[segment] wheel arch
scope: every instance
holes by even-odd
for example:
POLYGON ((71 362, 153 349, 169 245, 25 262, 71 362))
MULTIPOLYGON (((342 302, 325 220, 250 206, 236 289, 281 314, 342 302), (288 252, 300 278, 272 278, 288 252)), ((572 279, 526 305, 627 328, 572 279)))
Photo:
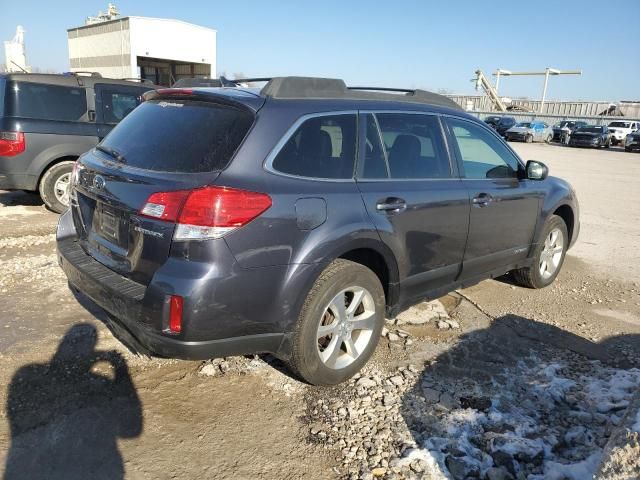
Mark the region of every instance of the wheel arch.
POLYGON ((56 165, 65 161, 76 161, 79 157, 79 155, 63 155, 65 156, 58 157, 53 159, 46 164, 39 173, 36 185, 36 191, 40 192, 40 185, 43 177, 47 172, 49 170, 56 165))
POLYGON ((306 295, 322 272, 332 261, 342 258, 361 264, 372 270, 381 281, 384 290, 387 307, 397 304, 399 297, 399 272, 397 264, 391 251, 382 241, 369 238, 360 238, 342 242, 325 254, 322 262, 305 263, 293 263, 288 266, 286 277, 282 285, 279 303, 286 306, 285 311, 280 313, 288 319, 287 323, 294 321, 304 302, 306 295))
POLYGON ((561 204, 551 213, 560 217, 564 222, 567 228, 569 239, 573 239, 574 230, 575 224, 575 215, 572 207, 567 204, 561 204))

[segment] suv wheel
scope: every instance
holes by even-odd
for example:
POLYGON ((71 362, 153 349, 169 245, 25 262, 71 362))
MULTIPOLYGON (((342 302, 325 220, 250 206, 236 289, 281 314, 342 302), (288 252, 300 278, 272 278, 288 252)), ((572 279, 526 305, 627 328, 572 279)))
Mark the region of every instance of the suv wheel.
POLYGON ((357 263, 342 259, 338 259, 331 263, 321 274, 308 294, 295 327, 290 364, 293 370, 309 383, 316 385, 333 385, 344 381, 360 370, 375 350, 384 323, 385 301, 384 291, 379 279, 371 270, 357 263))
POLYGON ((552 215, 546 222, 542 238, 544 239, 536 248, 533 259, 533 264, 529 267, 519 269, 512 272, 517 283, 523 286, 536 289, 545 287, 551 284, 557 276, 563 264, 569 241, 567 228, 562 218, 556 215, 552 215))
POLYGON ((552 142, 553 138, 554 137, 551 134, 547 135, 547 136, 545 140, 546 143, 549 144, 552 142))
POLYGON ((47 170, 42 177, 39 186, 39 193, 46 206, 53 211, 57 213, 62 213, 69 208, 69 188, 74 161, 64 161, 54 165, 47 170))
POLYGON ((532 143, 533 141, 533 136, 531 135, 527 135, 525 138, 525 142, 528 143, 532 143))

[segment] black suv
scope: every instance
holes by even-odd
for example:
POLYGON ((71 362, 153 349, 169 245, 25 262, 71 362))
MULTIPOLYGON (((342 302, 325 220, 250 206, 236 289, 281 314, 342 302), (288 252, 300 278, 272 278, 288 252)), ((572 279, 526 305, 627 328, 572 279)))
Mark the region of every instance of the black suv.
POLYGON ((485 118, 484 122, 496 130, 500 136, 505 137, 506 131, 517 124, 515 117, 490 116, 490 117, 485 118))
POLYGON ((197 359, 268 351, 287 361, 300 376, 313 384, 335 384, 358 372, 375 349, 385 319, 414 304, 510 271, 521 285, 538 288, 550 285, 560 270, 567 250, 576 240, 579 229, 578 204, 573 190, 564 180, 548 177, 545 165, 531 160, 525 164, 492 129, 466 113, 446 97, 418 90, 393 93, 346 87, 342 80, 287 77, 271 79, 264 88, 164 89, 145 94, 145 101, 96 147, 79 158, 72 177, 72 208, 60 218, 57 234, 59 261, 71 284, 112 314, 116 331, 135 346, 165 356, 197 359))
POLYGON ((73 164, 78 156, 95 146, 114 126, 140 103, 141 94, 156 87, 138 82, 108 79, 93 73, 88 76, 77 74, 10 74, 0 75, 0 190, 18 189, 39 192, 47 207, 60 214, 68 208, 68 185, 73 164))

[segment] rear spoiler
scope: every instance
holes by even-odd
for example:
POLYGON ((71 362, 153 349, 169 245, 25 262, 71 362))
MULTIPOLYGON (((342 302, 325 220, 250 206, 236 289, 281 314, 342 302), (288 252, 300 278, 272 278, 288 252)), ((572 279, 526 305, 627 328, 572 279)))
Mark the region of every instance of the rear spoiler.
POLYGON ((248 109, 255 113, 264 103, 264 98, 257 95, 248 93, 241 90, 229 89, 223 89, 175 88, 160 88, 162 89, 151 90, 142 94, 142 101, 156 100, 160 100, 164 99, 169 100, 196 100, 204 102, 210 102, 237 108, 248 109))

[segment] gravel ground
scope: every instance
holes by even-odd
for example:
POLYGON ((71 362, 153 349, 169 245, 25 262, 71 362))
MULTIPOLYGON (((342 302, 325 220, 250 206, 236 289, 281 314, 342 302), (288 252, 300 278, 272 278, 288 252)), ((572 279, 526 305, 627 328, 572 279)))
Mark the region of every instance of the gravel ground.
POLYGON ((637 250, 640 227, 639 197, 640 155, 539 145, 514 144, 524 157, 545 161, 553 173, 567 178, 576 188, 581 202, 582 233, 555 285, 540 292, 519 288, 507 277, 481 284, 414 308, 388 321, 375 356, 360 375, 335 388, 315 388, 296 381, 281 363, 268 356, 235 357, 201 363, 141 357, 129 351, 111 334, 102 311, 70 293, 56 260, 53 236, 57 216, 47 211, 35 195, 0 192, 0 352, 1 361, 0 470, 6 478, 224 478, 359 479, 448 478, 580 480, 593 477, 612 479, 638 478, 638 433, 640 421, 627 407, 639 404, 640 370, 640 257, 637 250))

